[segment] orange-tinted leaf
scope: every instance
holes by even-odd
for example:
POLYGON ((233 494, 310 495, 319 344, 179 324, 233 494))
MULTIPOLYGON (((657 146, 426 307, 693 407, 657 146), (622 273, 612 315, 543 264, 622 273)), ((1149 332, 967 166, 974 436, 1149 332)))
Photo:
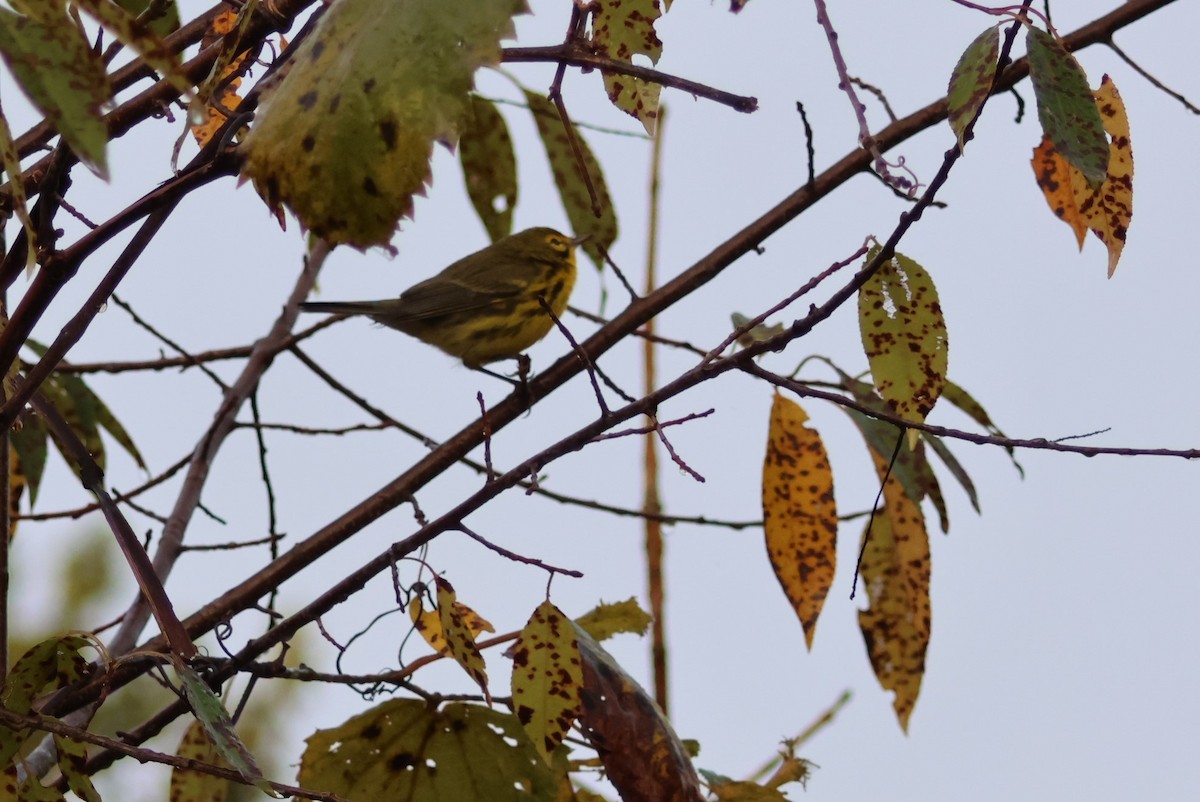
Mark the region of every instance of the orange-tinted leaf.
POLYGON ((698 777, 685 748, 659 708, 640 686, 617 664, 607 652, 577 626, 576 631, 583 664, 584 683, 580 724, 588 738, 598 751, 608 777, 624 802, 700 802, 702 796, 698 777))
POLYGON ((549 601, 545 601, 536 609, 527 622, 513 651, 512 695, 514 712, 535 748, 548 765, 552 765, 554 753, 579 714, 583 677, 578 644, 571 621, 549 601))
MULTIPOLYGON (((880 394, 902 418, 922 423, 940 395, 945 384, 948 362, 948 338, 937 291, 928 273, 914 261, 896 252, 859 290, 859 320, 862 343, 869 362, 873 381, 880 394)), ((879 252, 877 246, 866 255, 869 262, 879 252)), ((915 445, 915 432, 910 432, 910 445, 915 445)))
MULTIPOLYGON (((870 538, 863 555, 861 574, 870 607, 859 611, 859 621, 873 669, 883 688, 894 692, 893 706, 902 728, 907 731, 908 721, 919 694, 930 635, 931 610, 930 597, 930 556, 928 536, 920 509, 907 495, 893 476, 884 483, 884 506, 876 515, 866 536, 870 538)), ((871 450, 871 455, 881 481, 887 470, 887 460, 871 450)))
POLYGON ((837 513, 833 490, 833 476, 824 446, 817 431, 804 425, 808 417, 799 405, 776 392, 771 409, 767 448, 763 467, 762 500, 767 551, 775 574, 803 627, 807 646, 811 649, 816 623, 833 580, 836 563, 837 513))
POLYGON ((441 578, 435 578, 438 613, 447 654, 458 663, 479 686, 490 704, 490 694, 488 690, 486 668, 484 659, 475 643, 474 636, 466 615, 456 604, 456 594, 449 582, 441 578))
POLYGON ((1049 138, 1044 136, 1041 143, 1034 149, 1031 162, 1037 182, 1054 214, 1070 226, 1076 237, 1078 245, 1082 249, 1087 228, 1082 219, 1076 202, 1071 179, 1070 165, 1055 149, 1049 138))

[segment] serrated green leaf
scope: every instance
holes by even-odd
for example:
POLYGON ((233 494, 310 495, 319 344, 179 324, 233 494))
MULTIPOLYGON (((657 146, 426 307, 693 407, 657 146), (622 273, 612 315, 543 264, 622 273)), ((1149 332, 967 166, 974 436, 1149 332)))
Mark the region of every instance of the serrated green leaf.
POLYGON ((1107 174, 1110 151, 1101 116, 1082 67, 1053 35, 1035 28, 1029 28, 1026 40, 1031 79, 1037 101, 1039 116, 1044 132, 1059 153, 1081 173, 1093 190, 1100 188, 1107 174))
MULTIPOLYGON (((659 0, 597 0, 593 5, 592 44, 602 53, 612 59, 631 63, 634 55, 645 55, 656 65, 662 51, 662 44, 653 26, 661 14, 659 0)), ((603 80, 610 99, 615 106, 638 119, 649 135, 653 136, 658 116, 660 85, 637 78, 602 70, 603 80)))
POLYGON ((288 74, 260 105, 258 117, 243 146, 247 154, 243 170, 270 207, 288 206, 309 231, 334 243, 346 243, 361 248, 388 244, 401 218, 412 214, 413 200, 431 179, 430 162, 434 141, 453 148, 470 116, 470 93, 477 67, 500 63, 500 39, 513 36, 512 16, 525 10, 525 0, 343 0, 330 6, 311 35, 299 45, 288 74))
POLYGON ((407 800, 411 802, 555 802, 566 770, 565 750, 560 750, 553 769, 547 767, 534 750, 516 717, 478 705, 454 703, 439 709, 422 700, 394 698, 333 728, 318 731, 308 738, 299 773, 300 785, 317 788, 354 800, 407 800))
POLYGON ((533 746, 548 766, 552 766, 556 751, 578 716, 580 711, 583 676, 578 644, 571 621, 549 601, 544 601, 535 610, 522 630, 513 650, 513 670, 511 683, 514 713, 524 728, 533 746))
POLYGON ((468 194, 476 211, 493 241, 512 233, 512 218, 518 195, 516 164, 512 141, 504 118, 493 103, 477 95, 471 95, 472 120, 463 131, 459 144, 461 162, 468 194))
MULTIPOLYGON (((929 275, 917 262, 897 252, 879 268, 859 290, 859 325, 864 351, 870 365, 873 383, 885 401, 904 419, 923 423, 944 388, 948 362, 948 338, 936 288, 929 275)), ((867 261, 873 260, 880 249, 877 245, 867 254, 867 261)), ((910 434, 910 445, 915 444, 910 434)))
POLYGON ((951 75, 947 96, 948 110, 948 121, 958 140, 960 150, 965 146, 964 135, 967 127, 987 98, 995 78, 999 53, 999 30, 992 25, 973 40, 962 54, 951 75))
POLYGON ((56 21, 20 16, 0 7, 0 53, 16 80, 35 107, 59 133, 83 163, 102 177, 107 177, 106 150, 108 131, 101 115, 101 107, 112 95, 102 60, 92 50, 78 26, 67 16, 65 6, 60 6, 56 21))
POLYGON ((582 155, 582 160, 595 190, 600 217, 594 213, 586 183, 582 177, 567 133, 556 108, 545 96, 525 89, 525 96, 547 154, 548 160, 566 213, 576 237, 589 236, 580 246, 598 268, 602 270, 604 263, 602 249, 609 249, 618 236, 617 221, 606 184, 598 162, 577 129, 571 126, 582 155))
POLYGON ((616 634, 626 632, 644 635, 652 622, 651 616, 642 609, 634 597, 621 602, 613 603, 602 603, 574 621, 597 641, 602 641, 616 634))
POLYGON ((247 781, 269 796, 279 798, 278 794, 264 778, 253 756, 237 734, 233 723, 222 702, 194 670, 180 661, 176 661, 174 668, 178 680, 193 712, 203 727, 210 741, 225 761, 247 781))

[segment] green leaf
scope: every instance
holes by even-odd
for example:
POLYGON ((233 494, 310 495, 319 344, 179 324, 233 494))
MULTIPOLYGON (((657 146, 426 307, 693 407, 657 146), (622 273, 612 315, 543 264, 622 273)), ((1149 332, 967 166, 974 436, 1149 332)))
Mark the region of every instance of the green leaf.
POLYGON ((548 766, 553 766, 555 753, 579 714, 583 678, 578 644, 570 621, 552 602, 544 601, 535 610, 528 620, 513 648, 513 670, 511 682, 514 712, 536 750, 548 766))
POLYGON ((84 164, 102 177, 107 177, 106 151, 108 129, 101 115, 101 106, 112 96, 103 62, 92 50, 80 29, 68 15, 64 6, 60 6, 55 20, 19 16, 0 7, 0 53, 18 83, 36 108, 59 133, 84 164))
POLYGON ((540 759, 515 716, 478 705, 453 703, 440 709, 420 699, 392 699, 331 729, 319 730, 308 738, 299 773, 299 784, 356 800, 402 800, 418 802, 554 802, 565 776, 566 758, 561 749, 553 771, 540 759))
MULTIPOLYGON (((8 710, 23 715, 31 712, 35 700, 44 693, 48 686, 55 688, 64 687, 87 676, 90 670, 89 662, 80 654, 80 649, 92 647, 91 641, 83 636, 69 635, 46 639, 30 648, 13 666, 6 679, 0 699, 8 710)), ((0 727, 0 766, 7 766, 17 753, 28 734, 27 730, 15 731, 6 727, 0 727)))
POLYGON ((401 218, 412 214, 414 198, 431 179, 430 162, 434 141, 453 148, 470 119, 470 95, 477 67, 500 63, 500 39, 513 36, 512 16, 525 10, 525 0, 342 0, 330 6, 311 35, 296 50, 289 73, 260 105, 258 117, 245 142, 246 158, 243 171, 273 210, 285 204, 312 233, 330 241, 362 248, 388 244, 401 218))
MULTIPOLYGON (((747 347, 761 341, 769 339, 782 333, 785 327, 781 322, 768 326, 763 322, 740 334, 736 342, 743 347, 747 347)), ((732 326, 736 329, 740 329, 750 322, 751 318, 734 311, 731 315, 732 326)))
POLYGON ((589 236, 580 246, 599 269, 604 265, 602 249, 608 250, 617 237, 617 222, 605 181, 598 162, 577 129, 572 124, 575 139, 579 146, 583 162, 596 194, 599 216, 594 212, 587 186, 580 173, 571 142, 556 108, 545 96, 526 90, 525 96, 544 146, 568 218, 576 237, 589 236))
POLYGON ((179 9, 175 0, 115 0, 116 4, 132 15, 140 19, 149 10, 147 17, 143 20, 152 32, 163 38, 180 27, 179 9))
POLYGON ((73 4, 87 12, 124 45, 132 50, 143 61, 181 94, 190 98, 193 83, 181 70, 179 56, 167 47, 151 26, 143 24, 134 15, 110 0, 72 0, 73 4))
MULTIPOLYGON (((902 418, 922 423, 940 395, 945 383, 948 361, 948 338, 936 288, 927 272, 913 260, 896 253, 871 276, 859 291, 859 320, 862 343, 869 362, 873 381, 880 394, 902 418)), ((878 245, 868 253, 867 261, 874 259, 879 250, 878 245)))
POLYGON ((511 138, 504 119, 493 103, 476 95, 471 95, 472 118, 468 126, 463 130, 460 142, 460 157, 468 194, 476 211, 493 241, 512 233, 512 218, 518 195, 516 162, 511 138))
POLYGON ((37 415, 29 414, 24 417, 21 427, 10 432, 10 443, 18 456, 20 472, 25 478, 30 488, 30 508, 32 509, 37 497, 46 462, 48 433, 43 420, 37 415))
POLYGON ((632 597, 622 602, 614 603, 602 603, 574 621, 597 641, 602 641, 618 633, 627 632, 644 635, 652 622, 652 617, 640 607, 635 598, 632 597))
MULTIPOLYGON (((942 438, 923 431, 922 438, 940 458, 950 472, 964 489, 973 507, 977 513, 981 512, 976 489, 969 475, 946 445, 942 438)), ((947 525, 943 518, 943 532, 947 531, 947 525)))
POLYGON ((965 147, 964 135, 967 127, 987 98, 993 84, 998 64, 999 46, 999 30, 992 25, 973 40, 962 54, 951 75, 947 96, 948 110, 948 121, 958 140, 960 150, 965 147))
MULTIPOLYGON (((632 63, 633 55, 645 55, 656 65, 662 51, 662 44, 653 26, 661 14, 659 0, 598 0, 593 4, 592 44, 603 54, 612 59, 632 63)), ((638 119, 649 135, 653 136, 658 115, 660 85, 637 78, 602 70, 603 80, 610 99, 615 106, 638 119)))
MULTIPOLYGON (((943 392, 943 397, 950 403, 957 407, 969 416, 992 435, 1002 438, 1007 437, 992 421, 983 406, 962 387, 947 379, 943 392)), ((1010 446, 1004 446, 1020 476, 1024 478, 1024 470, 1015 458, 1015 449, 1010 446)))
POLYGON ((1077 61, 1053 35, 1035 28, 1030 28, 1026 39, 1031 78, 1043 130, 1059 154, 1079 170, 1094 191, 1101 186, 1107 174, 1110 151, 1101 116, 1083 70, 1077 61))
MULTIPOLYGON (((35 265, 38 248, 37 233, 29 214, 18 150, 6 117, 0 107, 0 168, 9 178, 9 195, 13 213, 21 222, 26 234, 27 243, 26 252, 26 268, 30 269, 35 265)), ((1 225, 0 227, 0 247, 6 246, 1 225)))
POLYGON ((253 756, 237 734, 232 721, 221 701, 195 671, 177 659, 174 666, 176 675, 191 709, 204 728, 210 741, 227 763, 242 775, 244 779, 269 796, 279 798, 278 794, 264 778, 253 756))

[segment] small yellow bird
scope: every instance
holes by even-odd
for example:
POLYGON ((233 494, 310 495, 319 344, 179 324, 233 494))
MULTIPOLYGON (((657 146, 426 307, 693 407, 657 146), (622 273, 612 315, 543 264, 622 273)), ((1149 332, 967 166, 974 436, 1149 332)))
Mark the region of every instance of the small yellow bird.
POLYGON ((543 299, 557 317, 563 316, 576 279, 575 248, 584 238, 572 239, 551 228, 539 227, 513 234, 455 262, 436 275, 412 286, 395 299, 355 302, 311 302, 301 304, 301 311, 364 315, 381 324, 402 331, 461 359, 466 366, 474 369, 491 362, 516 357, 547 334, 555 324, 538 299, 543 299))

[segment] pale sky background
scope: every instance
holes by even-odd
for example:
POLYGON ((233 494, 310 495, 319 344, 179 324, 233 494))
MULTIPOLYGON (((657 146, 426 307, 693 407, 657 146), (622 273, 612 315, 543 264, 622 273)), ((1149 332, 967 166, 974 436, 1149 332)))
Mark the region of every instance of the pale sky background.
MULTIPOLYGON (((905 737, 868 664, 849 591, 859 522, 842 528, 839 571, 811 651, 766 561, 761 532, 677 525, 669 531, 668 583, 672 716, 680 736, 702 742, 698 766, 737 778, 752 771, 848 688, 855 698, 801 753, 820 766, 799 799, 1195 799, 1200 725, 1195 567, 1200 561, 1194 503, 1200 466, 1178 460, 1020 452, 1024 482, 1000 449, 950 444, 979 487, 982 517, 943 473, 952 533, 932 533, 933 634, 922 693, 905 737)), ((948 322, 951 378, 972 392, 1010 436, 1053 439, 1112 427, 1086 444, 1186 448, 1200 445, 1195 372, 1200 282, 1192 246, 1200 119, 1148 84, 1103 46, 1078 55, 1094 86, 1109 72, 1129 107, 1135 163, 1135 217, 1116 277, 1107 280, 1105 249, 1092 237, 1081 255, 1036 188, 1028 158, 1040 137, 1029 83, 1019 85, 1028 113, 1016 126, 1012 95, 993 98, 940 200, 900 245, 934 277, 948 322)), ((802 100, 815 130, 818 172, 853 145, 857 129, 810 4, 755 0, 737 17, 723 3, 677 3, 661 22, 662 70, 760 99, 752 116, 668 90, 659 272, 676 276, 791 192, 805 180, 804 138, 795 103, 802 100)), ((294 221, 281 233, 251 188, 225 179, 188 197, 120 290, 139 312, 193 351, 248 343, 265 333, 293 284, 303 244, 294 221)), ((711 348, 729 332, 729 312, 756 313, 857 248, 868 234, 887 236, 906 205, 865 175, 851 182, 657 321, 661 334, 711 348)), ((403 335, 356 320, 308 342, 307 351, 362 395, 437 439, 447 437, 477 416, 476 389, 497 404, 508 388, 403 335)), ((737 520, 756 519, 770 388, 730 374, 666 405, 664 419, 715 407, 715 415, 669 431, 676 449, 707 481, 700 486, 665 462, 662 493, 668 512, 737 520)), ((467 522, 506 548, 587 573, 582 580, 556 579, 551 598, 569 615, 644 592, 640 524, 512 492, 467 522)), ((947 1, 892 4, 846 0, 830 5, 851 72, 882 88, 901 117, 941 96, 961 49, 992 20, 947 1)), ((285 545, 303 539, 395 477, 424 452, 420 445, 392 432, 319 439, 270 432, 268 441, 285 545)), ((432 187, 394 242, 399 256, 337 250, 321 275, 321 299, 388 297, 488 241, 466 198, 456 159, 438 149, 432 187)), ((214 384, 194 372, 90 378, 158 472, 192 449, 219 400, 214 384)), ((451 533, 436 540, 427 557, 500 632, 519 628, 544 594, 544 576, 451 533)), ((111 186, 78 171, 70 200, 93 219, 106 218, 165 178, 182 119, 145 126, 111 146, 111 186)), ((188 541, 207 544, 262 536, 267 519, 252 435, 239 431, 223 448, 203 500, 227 525, 196 516, 188 541)), ((648 141, 587 132, 613 194, 622 232, 612 255, 640 286, 646 245, 648 141)), ((1117 34, 1117 44, 1170 86, 1200 101, 1200 76, 1189 34, 1200 26, 1200 6, 1182 1, 1117 34)), ((548 466, 543 484, 560 492, 636 507, 640 442, 632 438, 595 445, 548 466)), ((286 355, 267 375, 259 398, 265 420, 321 427, 367 420, 286 355)), ((500 434, 492 445, 497 467, 512 465, 590 420, 595 404, 581 375, 500 434)), ((41 567, 100 525, 94 520, 26 528, 16 542, 16 615, 33 629, 51 602, 41 567)), ((840 511, 869 508, 877 485, 860 436, 839 409, 804 402, 831 455, 840 511)), ((522 175, 515 227, 567 226, 527 112, 506 106, 522 175)), ((283 609, 291 611, 415 527, 404 507, 373 525, 283 591, 283 609)), ((248 575, 262 554, 188 556, 167 584, 182 614, 248 575)), ((825 354, 853 373, 865 368, 852 304, 764 365, 787 374, 807 354, 825 354)), ((294 764, 312 727, 331 727, 368 706, 348 690, 294 692, 296 724, 279 735, 281 753, 294 764)), ((75 361, 151 358, 160 346, 111 306, 68 357, 75 361)), ((607 104, 598 75, 569 72, 564 92, 575 120, 636 132, 639 126, 607 104)), ((88 263, 51 309, 34 336, 48 342, 111 263, 127 235, 88 263)), ((391 603, 385 576, 324 620, 345 641, 391 603)), ((346 657, 345 669, 364 672, 392 665, 404 625, 389 617, 346 657)), ((927 181, 954 137, 943 123, 892 151, 927 181)), ((518 23, 520 45, 561 42, 567 3, 537 2, 518 23)), ((431 518, 479 485, 475 474, 456 469, 418 494, 431 518)), ((573 304, 596 311, 604 283, 612 312, 625 301, 618 283, 583 264, 573 304)), ((46 476, 40 512, 86 503, 57 459, 46 476)), ((614 348, 600 363, 629 390, 638 389, 640 343, 614 348)), ((608 645, 625 667, 648 686, 648 641, 625 635, 608 645)), ((1055 26, 1068 33, 1114 5, 1074 1, 1053 5, 1055 26)), ((442 665, 415 678, 429 689, 468 690, 458 669, 442 665)), ((108 484, 121 490, 142 482, 140 471, 114 449, 108 484)), ((693 356, 664 349, 659 358, 662 383, 695 364, 693 356)), ((544 92, 554 67, 516 64, 510 72, 544 92)), ((531 350, 536 370, 567 351, 554 335, 531 350)), ((483 72, 479 90, 492 97, 517 97, 508 79, 483 72)), ((124 608, 134 589, 128 588, 82 626, 94 626, 124 608)), ((143 499, 165 515, 179 486, 177 481, 143 499)), ((312 634, 306 663, 328 670, 331 653, 312 634)), ((930 421, 969 429, 966 417, 939 406, 930 421)), ((503 694, 510 667, 490 653, 494 688, 503 694)), ((20 120, 20 102, 5 82, 5 110, 20 120)), ((260 621, 239 619, 238 639, 258 634, 260 621)), ((884 111, 868 100, 873 129, 885 125, 884 111)), ((775 319, 789 322, 821 293, 775 319)), ((137 532, 157 526, 130 511, 137 532)), ((567 320, 580 339, 590 326, 567 320)), ((186 19, 205 6, 185 1, 186 19)), ((216 367, 229 380, 238 365, 216 367)))

